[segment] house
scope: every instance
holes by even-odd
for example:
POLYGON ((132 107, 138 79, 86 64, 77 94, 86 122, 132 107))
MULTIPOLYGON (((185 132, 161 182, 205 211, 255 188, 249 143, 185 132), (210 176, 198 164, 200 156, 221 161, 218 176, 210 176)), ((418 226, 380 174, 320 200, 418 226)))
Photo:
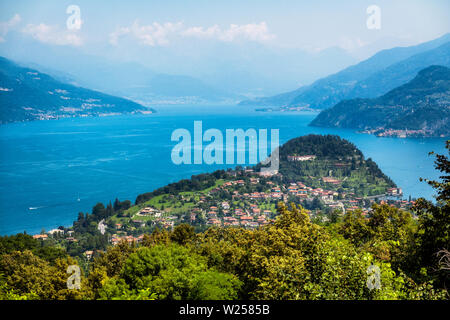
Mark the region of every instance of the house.
POLYGON ((216 225, 219 226, 221 225, 221 221, 217 219, 209 219, 207 223, 208 224, 216 225))
POLYGON ((400 188, 389 188, 387 191, 388 195, 396 196, 398 195, 402 195, 402 189, 400 188))
POLYGON ((267 177, 273 176, 278 174, 278 170, 269 170, 265 171, 261 171, 258 173, 260 176, 267 177))
POLYGON ((258 228, 260 224, 257 222, 247 222, 246 225, 247 227, 254 228, 258 228))
POLYGON ((93 255, 93 251, 89 250, 87 251, 84 252, 84 253, 87 259, 90 260, 91 260, 91 259, 93 255))
POLYGON ((48 239, 48 235, 44 234, 41 234, 37 235, 33 235, 33 239, 39 239, 44 240, 48 239))
POLYGON ((145 221, 139 220, 134 220, 132 221, 136 226, 141 227, 145 227, 145 221))
POLYGON ((264 215, 262 215, 258 217, 257 221, 258 223, 262 223, 265 222, 266 219, 264 215))
POLYGON ((322 180, 327 183, 336 184, 340 184, 341 182, 341 181, 333 177, 322 177, 322 180))
POLYGON ((151 215, 157 217, 161 216, 161 212, 154 208, 150 207, 146 207, 142 209, 138 212, 138 215, 150 216, 151 215))
POLYGON ((53 235, 56 234, 64 234, 64 230, 58 229, 53 229, 49 231, 48 232, 48 233, 53 235))
POLYGON ((77 242, 78 240, 73 237, 69 237, 65 239, 68 241, 71 242, 77 242))
POLYGON ((307 161, 316 159, 316 156, 314 155, 310 155, 298 156, 292 155, 294 156, 288 156, 288 161, 307 161))

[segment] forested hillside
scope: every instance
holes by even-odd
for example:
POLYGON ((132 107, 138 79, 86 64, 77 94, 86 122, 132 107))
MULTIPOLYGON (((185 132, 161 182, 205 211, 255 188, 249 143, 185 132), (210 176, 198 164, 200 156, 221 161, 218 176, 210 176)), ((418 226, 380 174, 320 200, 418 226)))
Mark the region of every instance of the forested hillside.
POLYGON ((362 99, 344 100, 332 108, 323 111, 312 121, 311 125, 315 126, 349 128, 353 128, 361 130, 369 130, 373 133, 380 135, 388 135, 391 130, 394 135, 397 130, 410 131, 409 133, 404 132, 405 135, 422 136, 450 136, 450 69, 443 66, 431 66, 423 70, 411 81, 375 99, 362 99))
MULTIPOLYGON (((113 206, 96 205, 91 214, 81 215, 75 224, 69 239, 58 232, 49 237, 20 234, 0 238, 0 299, 238 299, 448 299, 450 224, 450 163, 447 155, 436 155, 436 168, 442 172, 442 181, 427 181, 437 192, 436 204, 420 198, 411 211, 397 208, 384 203, 374 204, 368 214, 357 208, 344 213, 335 212, 329 221, 313 220, 309 211, 298 205, 278 202, 276 218, 270 223, 258 228, 230 227, 212 227, 196 233, 194 227, 184 223, 168 229, 155 228, 152 232, 144 234, 140 242, 123 240, 115 245, 108 244, 108 233, 102 234, 97 226, 111 215, 125 216, 132 203, 116 201, 113 206), (80 288, 67 288, 68 266, 81 266, 80 288), (90 239, 98 249, 79 254, 73 249, 87 239, 79 236, 90 234, 90 239), (375 280, 367 273, 374 268, 378 271, 375 280)), ((208 184, 208 179, 199 179, 202 188, 208 184)), ((450 151, 450 140, 445 147, 450 151)))
POLYGON ((64 117, 85 116, 97 116, 130 113, 150 113, 155 111, 129 100, 60 82, 46 74, 33 69, 22 67, 5 58, 0 57, 0 124, 9 122, 51 119, 56 119, 64 117))

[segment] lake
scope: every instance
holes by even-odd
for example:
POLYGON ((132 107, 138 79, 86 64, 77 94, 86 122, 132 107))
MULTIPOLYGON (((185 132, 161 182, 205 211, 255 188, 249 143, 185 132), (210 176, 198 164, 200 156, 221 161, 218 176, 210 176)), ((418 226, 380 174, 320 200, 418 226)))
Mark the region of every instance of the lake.
POLYGON ((433 167, 434 158, 427 155, 429 151, 444 152, 445 139, 417 139, 379 138, 365 134, 359 134, 351 130, 307 127, 316 114, 308 113, 255 112, 251 109, 234 106, 208 107, 188 106, 156 106, 158 113, 152 115, 91 118, 79 118, 0 125, 0 235, 12 234, 20 232, 39 233, 42 229, 49 230, 61 225, 68 226, 77 218, 79 212, 89 212, 96 203, 130 199, 133 203, 137 195, 193 175, 222 168, 233 167, 233 165, 174 165, 171 160, 171 152, 176 143, 171 141, 171 133, 178 128, 185 128, 192 132, 194 121, 202 120, 204 133, 209 128, 219 129, 225 136, 225 129, 279 129, 280 145, 292 138, 308 134, 336 134, 354 143, 367 157, 371 157, 379 166, 404 192, 405 196, 432 198, 433 190, 425 183, 419 181, 419 177, 437 178, 438 174, 433 167))

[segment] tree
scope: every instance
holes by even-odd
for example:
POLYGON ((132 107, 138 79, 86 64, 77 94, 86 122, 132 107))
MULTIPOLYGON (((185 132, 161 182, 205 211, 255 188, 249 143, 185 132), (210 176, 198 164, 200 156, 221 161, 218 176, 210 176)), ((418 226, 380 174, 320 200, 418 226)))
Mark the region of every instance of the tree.
POLYGON ((128 258, 131 253, 135 252, 135 248, 130 246, 126 240, 122 240, 120 243, 115 246, 108 248, 106 252, 102 254, 94 260, 92 269, 100 268, 104 268, 108 277, 113 277, 119 275, 127 258, 128 258))
MULTIPOLYGON (((439 268, 439 257, 437 254, 442 250, 449 250, 450 246, 450 161, 446 155, 435 154, 435 168, 443 174, 440 177, 440 181, 430 180, 421 178, 421 181, 425 181, 434 188, 437 193, 436 198, 436 203, 419 197, 414 208, 419 217, 419 256, 420 264, 430 271, 441 287, 447 287, 444 281, 448 280, 448 272, 439 268)), ((450 140, 446 140, 446 150, 450 153, 450 140)), ((431 156, 435 152, 430 152, 431 156)))
POLYGON ((121 275, 131 290, 140 290, 147 289, 157 295, 159 299, 236 299, 241 283, 234 275, 218 272, 208 268, 206 263, 206 259, 191 252, 187 248, 174 244, 169 245, 157 245, 150 248, 146 247, 140 248, 134 253, 130 255, 125 264, 121 275))
POLYGON ((102 203, 98 203, 93 207, 92 212, 92 216, 95 217, 96 220, 100 220, 106 218, 106 210, 103 204, 102 203))
POLYGON ((181 245, 185 245, 195 239, 195 236, 194 227, 188 224, 180 224, 175 227, 170 236, 170 238, 172 241, 177 243, 181 245))
POLYGON ((46 261, 36 256, 29 250, 22 251, 24 252, 16 251, 10 254, 1 255, 0 264, 0 272, 4 277, 8 286, 12 288, 16 294, 37 296, 40 299, 48 299, 52 300, 63 299, 80 299, 83 294, 78 290, 71 290, 67 288, 67 280, 69 276, 67 273, 67 267, 70 265, 77 265, 76 261, 72 258, 68 257, 63 259, 57 259, 54 265, 51 265, 46 261))

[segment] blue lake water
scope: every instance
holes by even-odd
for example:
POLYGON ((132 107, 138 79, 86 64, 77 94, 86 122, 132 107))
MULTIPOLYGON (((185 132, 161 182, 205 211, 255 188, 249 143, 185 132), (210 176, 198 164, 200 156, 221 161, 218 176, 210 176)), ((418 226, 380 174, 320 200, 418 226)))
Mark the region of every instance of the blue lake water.
POLYGON ((358 134, 351 130, 315 128, 306 126, 316 115, 301 113, 262 113, 234 106, 220 107, 170 106, 157 108, 158 114, 141 116, 124 116, 97 118, 79 118, 0 125, 0 235, 20 232, 39 233, 43 227, 47 230, 63 225, 71 225, 80 211, 87 212, 98 202, 114 201, 116 197, 122 200, 128 199, 134 202, 137 195, 196 174, 232 166, 228 165, 174 165, 171 160, 171 151, 176 143, 171 141, 171 133, 178 128, 185 128, 192 132, 194 121, 199 120, 203 121, 203 132, 210 128, 217 128, 225 134, 225 129, 279 129, 281 144, 292 138, 312 133, 319 134, 336 134, 354 143, 366 156, 374 159, 381 169, 403 189, 405 196, 432 198, 433 191, 427 184, 419 182, 419 177, 437 178, 438 174, 433 167, 433 157, 428 156, 429 151, 444 152, 444 139, 411 139, 379 138, 364 134, 358 134))

